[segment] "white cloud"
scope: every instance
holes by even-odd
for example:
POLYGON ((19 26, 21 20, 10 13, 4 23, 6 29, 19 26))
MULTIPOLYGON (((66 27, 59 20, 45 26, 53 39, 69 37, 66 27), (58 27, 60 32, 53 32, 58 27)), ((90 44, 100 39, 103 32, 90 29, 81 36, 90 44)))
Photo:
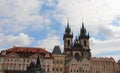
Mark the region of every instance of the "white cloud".
POLYGON ((43 4, 43 0, 9 0, 11 1, 6 0, 2 0, 0 3, 0 18, 1 16, 0 23, 1 21, 0 26, 0 30, 1 28, 3 32, 20 32, 31 28, 32 30, 40 28, 38 29, 42 29, 45 26, 49 24, 50 24, 51 21, 48 18, 41 15, 40 16, 41 11, 40 10, 43 4), (6 31, 3 30, 6 29, 6 31))
MULTIPOLYGON (((54 10, 53 8, 53 18, 54 17, 64 26, 66 26, 66 22, 69 20, 70 21, 70 25, 74 32, 74 35, 78 34, 80 31, 81 24, 83 19, 85 26, 92 36, 93 35, 97 35, 98 37, 99 33, 101 33, 105 36, 106 40, 102 40, 91 38, 90 42, 91 44, 92 53, 94 56, 99 54, 99 55, 103 53, 120 51, 119 49, 120 47, 119 45, 120 41, 120 22, 118 18, 120 14, 120 4, 119 6, 120 0, 58 0, 56 4, 54 1, 56 0, 44 0, 46 1, 42 0, 1 0, 0 3, 0 32, 3 32, 0 34, 1 41, 0 39, 0 45, 3 47, 7 45, 14 45, 25 46, 29 45, 32 41, 33 38, 32 38, 27 35, 23 33, 20 33, 20 34, 16 36, 12 35, 8 35, 2 34, 2 33, 7 32, 18 32, 18 33, 25 30, 28 31, 37 29, 41 29, 45 27, 46 27, 51 30, 51 28, 47 26, 51 25, 53 24, 50 24, 52 19, 51 18, 47 16, 52 16, 48 14, 50 13, 46 11, 46 15, 44 16, 43 17, 40 13, 42 12, 40 10, 43 4, 46 4, 46 2, 48 2, 47 5, 50 6, 54 6, 52 7, 56 9, 54 10), (111 24, 115 22, 112 21, 115 21, 119 24, 115 25, 111 24)), ((52 35, 48 34, 48 36, 44 39, 37 42, 38 46, 41 47, 45 48, 51 52, 55 45, 60 45, 63 49, 63 45, 61 43, 60 38, 63 38, 55 35, 52 35)), ((115 58, 116 55, 113 54, 115 58)), ((107 55, 110 56, 112 55, 107 55)), ((118 55, 117 58, 118 60, 118 55)))
POLYGON ((19 14, 20 13, 24 15, 30 13, 34 12, 33 10, 35 10, 36 13, 36 8, 38 10, 38 6, 39 6, 39 4, 42 4, 42 1, 39 1, 39 0, 31 0, 30 2, 29 0, 18 0, 16 1, 16 0, 10 0, 9 2, 8 0, 1 0, 0 5, 1 8, 0 8, 0 15, 2 15, 2 16, 10 17, 19 14), (13 11, 14 10, 14 11, 13 11), (30 11, 30 12, 29 11, 30 11), (32 11, 32 12, 31 11, 32 11))
POLYGON ((60 45, 58 46, 63 47, 61 45, 60 38, 58 36, 49 34, 45 39, 38 41, 38 46, 44 48, 49 51, 52 52, 55 45, 60 45))
POLYGON ((94 38, 91 38, 90 41, 91 51, 93 56, 99 56, 110 57, 110 56, 115 58, 115 60, 119 60, 117 59, 120 58, 119 53, 117 56, 116 54, 120 51, 120 47, 119 42, 120 44, 120 39, 117 39, 105 40, 102 41, 94 38), (115 54, 115 52, 116 52, 116 53, 115 54))
MULTIPOLYGON (((95 57, 97 55, 101 56, 106 53, 112 53, 120 51, 119 48, 120 50, 119 42, 120 44, 120 28, 119 19, 118 19, 120 15, 120 4, 119 6, 120 0, 59 0, 57 5, 56 6, 56 12, 54 12, 54 17, 59 20, 62 24, 64 26, 66 26, 66 23, 69 19, 70 23, 71 28, 72 27, 74 34, 74 35, 78 35, 79 31, 80 33, 80 28, 82 24, 82 20, 84 21, 85 25, 85 26, 90 33, 90 35, 97 37, 98 39, 91 38, 90 42, 91 44, 92 53, 95 57), (103 37, 106 39, 102 40, 101 40, 102 37, 103 37), (118 24, 113 24, 114 22, 114 21, 118 24), (102 36, 99 35, 104 35, 101 37, 102 36)), ((113 55, 114 57, 117 55, 113 54, 109 54, 108 56, 112 56, 113 55)), ((104 56, 106 56, 105 54, 104 56)), ((117 58, 118 60, 118 57, 117 58)))
POLYGON ((119 59, 120 61, 120 55, 118 55, 110 54, 112 55, 108 55, 104 57, 109 57, 110 59, 110 57, 114 58, 114 59, 117 63, 119 59))
POLYGON ((116 26, 112 25, 112 22, 117 19, 116 18, 119 14, 120 16, 120 4, 119 6, 120 0, 114 0, 116 1, 112 0, 59 0, 58 3, 58 5, 56 7, 56 11, 59 11, 57 12, 61 14, 54 13, 56 14, 54 16, 63 23, 64 26, 65 25, 67 24, 62 22, 66 21, 65 20, 69 19, 70 22, 72 27, 73 27, 75 33, 78 33, 79 30, 81 25, 82 19, 83 18, 84 23, 85 21, 85 25, 89 31, 92 35, 96 35, 100 32, 107 37, 111 37, 112 36, 113 38, 115 37, 111 35, 110 34, 116 35, 120 37, 120 34, 117 32, 120 32, 120 30, 118 30, 120 26, 120 25, 116 26), (104 30, 104 31, 102 30, 103 28, 104 30), (106 32, 107 31, 109 32, 106 32))
POLYGON ((34 40, 34 38, 30 37, 27 35, 23 33, 19 33, 21 34, 15 36, 13 35, 7 35, 0 33, 0 39, 1 37, 0 44, 1 48, 3 49, 10 48, 11 45, 11 47, 14 46, 27 46, 31 44, 34 40))

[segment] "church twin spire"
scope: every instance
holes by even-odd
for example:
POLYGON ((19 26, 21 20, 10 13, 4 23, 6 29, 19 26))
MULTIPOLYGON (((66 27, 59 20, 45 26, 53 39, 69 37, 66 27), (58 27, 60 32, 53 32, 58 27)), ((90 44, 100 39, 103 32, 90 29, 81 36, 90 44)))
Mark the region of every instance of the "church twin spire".
MULTIPOLYGON (((90 37, 88 32, 88 36, 86 33, 86 28, 84 26, 84 22, 82 22, 82 28, 80 30, 80 34, 79 39, 84 38, 85 38, 89 39, 90 37)), ((73 32, 71 32, 71 27, 69 25, 69 21, 68 21, 66 29, 65 28, 64 39, 66 36, 70 36, 73 37, 73 32)))
POLYGON ((74 41, 73 40, 73 33, 71 33, 71 29, 69 25, 69 21, 67 24, 67 26, 65 30, 64 37, 63 41, 64 39, 64 54, 66 54, 68 58, 66 58, 66 63, 70 61, 69 60, 72 58, 70 57, 75 57, 75 59, 80 60, 81 59, 81 60, 85 58, 89 60, 91 56, 89 44, 89 32, 87 35, 86 28, 84 26, 84 22, 82 22, 82 27, 80 29, 80 33, 78 37, 77 35, 74 41), (78 57, 78 55, 79 55, 81 56, 78 57), (78 53, 82 53, 80 54, 78 53), (81 58, 79 59, 77 58, 81 58))
MULTIPOLYGON (((71 33, 71 29, 69 25, 69 21, 67 24, 67 27, 66 27, 63 39, 64 41, 64 45, 65 47, 70 46, 68 47, 72 46, 70 47, 75 46, 81 46, 81 39, 85 39, 89 40, 89 34, 90 33, 86 34, 86 28, 84 26, 84 22, 82 22, 82 28, 80 28, 80 35, 76 37, 74 43, 72 41, 73 37, 73 33, 71 33), (71 42, 71 46, 70 44, 71 42), (66 44, 67 44, 67 45, 66 46, 66 44)), ((83 45, 84 47, 84 44, 83 45)), ((85 43, 85 45, 86 45, 86 44, 85 43)))

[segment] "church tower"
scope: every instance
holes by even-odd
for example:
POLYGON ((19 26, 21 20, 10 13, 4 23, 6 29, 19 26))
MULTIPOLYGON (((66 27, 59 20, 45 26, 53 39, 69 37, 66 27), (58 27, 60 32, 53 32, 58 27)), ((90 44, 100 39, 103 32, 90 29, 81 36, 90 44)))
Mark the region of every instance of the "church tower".
POLYGON ((65 30, 64 37, 63 35, 64 45, 64 52, 72 47, 72 45, 73 33, 71 33, 71 29, 69 25, 69 21, 67 24, 67 26, 65 30))
POLYGON ((80 34, 79 38, 80 42, 84 49, 89 49, 89 37, 90 39, 89 32, 87 35, 86 30, 86 28, 84 26, 84 22, 82 22, 82 28, 80 30, 80 34))
POLYGON ((73 37, 73 33, 71 33, 71 29, 69 25, 69 23, 68 21, 67 27, 66 27, 63 39, 64 41, 64 46, 65 62, 65 67, 68 72, 65 73, 74 73, 72 72, 79 73, 92 73, 90 72, 91 68, 91 62, 90 64, 91 60, 90 62, 91 54, 89 44, 89 38, 90 38, 89 34, 87 34, 85 26, 84 28, 84 24, 82 21, 82 26, 80 30, 80 34, 81 35, 77 36, 76 37, 72 43, 73 37))
POLYGON ((89 32, 87 35, 86 30, 86 28, 84 26, 84 22, 82 22, 82 28, 80 30, 80 34, 79 39, 80 43, 82 46, 83 52, 82 50, 83 58, 85 58, 89 60, 91 58, 91 54, 89 44, 89 37, 90 39, 89 32))

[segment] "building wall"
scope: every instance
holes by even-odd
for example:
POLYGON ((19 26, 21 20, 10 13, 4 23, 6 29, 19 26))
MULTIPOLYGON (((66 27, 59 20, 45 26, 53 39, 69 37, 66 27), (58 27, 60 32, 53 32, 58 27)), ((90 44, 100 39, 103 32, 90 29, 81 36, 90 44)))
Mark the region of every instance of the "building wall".
POLYGON ((25 58, 1 58, 0 65, 0 69, 3 70, 26 70, 26 68, 30 63, 32 60, 33 59, 25 58))
POLYGON ((65 62, 64 64, 65 60, 65 55, 57 55, 53 54, 54 59, 53 62, 53 73, 64 73, 65 65, 64 66, 65 62))
POLYGON ((22 47, 24 48, 19 47, 21 48, 17 47, 12 47, 14 48, 3 51, 2 52, 0 55, 0 70, 2 71, 6 71, 8 73, 10 71, 17 72, 15 71, 22 73, 20 72, 26 71, 27 67, 29 66, 32 61, 35 62, 36 62, 38 55, 40 58, 40 60, 42 68, 43 68, 45 69, 45 73, 54 73, 52 72, 53 64, 53 59, 52 54, 48 52, 44 49, 34 48, 26 48, 22 47))
POLYGON ((4 73, 4 71, 2 70, 0 70, 0 73, 4 73))
MULTIPOLYGON (((26 69, 29 65, 31 61, 36 61, 36 58, 1 58, 0 65, 0 70, 14 70, 25 71, 26 69)), ((53 59, 41 59, 41 64, 44 69, 45 69, 45 73, 52 73, 53 61, 53 59)))
POLYGON ((120 73, 120 60, 118 60, 117 64, 116 62, 117 66, 117 73, 120 73))
POLYGON ((91 69, 92 73, 116 73, 116 66, 115 65, 116 63, 113 58, 92 58, 91 60, 92 68, 91 69))
POLYGON ((45 70, 45 73, 53 73, 52 69, 53 67, 53 59, 44 59, 44 63, 42 65, 45 70))
POLYGON ((120 73, 120 64, 118 64, 118 73, 120 73))
POLYGON ((77 61, 77 60, 73 58, 68 64, 67 67, 68 67, 68 71, 66 72, 71 73, 91 73, 91 65, 90 60, 84 59, 81 61, 77 61))

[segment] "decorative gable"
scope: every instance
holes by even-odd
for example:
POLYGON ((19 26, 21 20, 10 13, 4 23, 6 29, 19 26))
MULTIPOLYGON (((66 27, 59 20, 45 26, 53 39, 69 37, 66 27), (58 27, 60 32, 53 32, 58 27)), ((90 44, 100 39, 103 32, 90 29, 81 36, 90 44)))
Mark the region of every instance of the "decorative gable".
POLYGON ((6 57, 11 58, 19 58, 19 55, 16 53, 13 52, 8 54, 7 53, 6 57))
POLYGON ((38 53, 31 55, 30 58, 34 58, 37 59, 38 55, 41 59, 42 58, 44 57, 42 56, 38 53))

